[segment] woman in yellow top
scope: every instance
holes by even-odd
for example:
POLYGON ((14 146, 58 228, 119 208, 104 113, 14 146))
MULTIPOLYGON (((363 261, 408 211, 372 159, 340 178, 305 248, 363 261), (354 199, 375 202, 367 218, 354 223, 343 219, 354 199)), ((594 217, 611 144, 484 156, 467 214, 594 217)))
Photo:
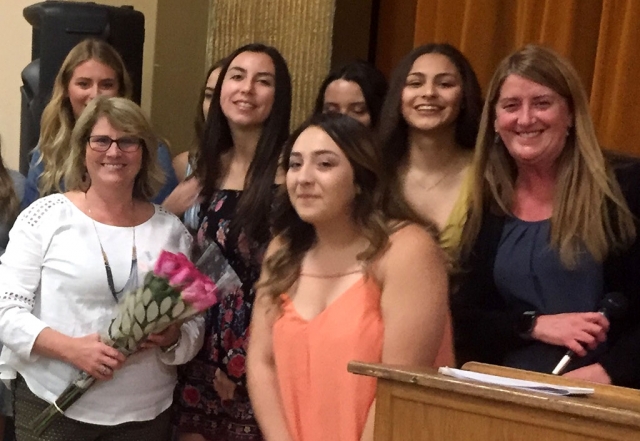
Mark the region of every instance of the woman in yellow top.
POLYGON ((441 245, 448 250, 455 249, 459 242, 460 233, 466 216, 467 186, 466 175, 472 158, 482 107, 481 90, 476 76, 469 62, 459 50, 448 44, 428 44, 414 49, 399 63, 392 76, 388 93, 383 106, 379 131, 384 162, 392 178, 387 198, 394 201, 401 194, 412 209, 424 219, 433 221, 441 232, 441 245))
POLYGON ((448 309, 446 272, 443 253, 432 236, 423 226, 411 221, 416 215, 379 204, 381 165, 372 136, 365 126, 344 115, 321 114, 315 116, 294 134, 284 148, 283 155, 287 192, 278 206, 274 222, 275 239, 271 243, 264 261, 253 315, 247 363, 248 388, 256 416, 266 440, 313 441, 327 440, 356 441, 373 439, 375 379, 357 376, 347 371, 347 363, 351 360, 407 365, 433 366, 442 347, 448 309))

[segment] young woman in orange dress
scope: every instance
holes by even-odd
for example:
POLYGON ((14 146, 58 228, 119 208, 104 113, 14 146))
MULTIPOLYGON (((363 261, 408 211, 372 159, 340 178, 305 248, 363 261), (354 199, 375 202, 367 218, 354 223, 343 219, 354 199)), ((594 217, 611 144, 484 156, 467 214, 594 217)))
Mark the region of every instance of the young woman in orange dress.
POLYGON ((265 257, 252 320, 252 330, 247 362, 248 387, 256 416, 266 439, 303 441, 326 440, 356 441, 373 439, 376 379, 349 374, 347 364, 352 360, 407 365, 433 366, 442 343, 448 311, 448 282, 443 253, 427 227, 416 222, 417 215, 380 205, 381 163, 370 131, 352 118, 337 114, 315 115, 292 136, 282 152, 287 185, 274 220, 274 237, 265 257))

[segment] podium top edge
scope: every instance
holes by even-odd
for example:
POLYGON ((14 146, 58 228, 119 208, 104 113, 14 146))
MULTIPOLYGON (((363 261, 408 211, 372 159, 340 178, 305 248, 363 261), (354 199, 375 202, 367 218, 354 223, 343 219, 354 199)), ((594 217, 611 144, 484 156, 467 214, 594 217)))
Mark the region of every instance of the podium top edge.
MULTIPOLYGON (((434 367, 409 367, 352 361, 348 365, 348 371, 355 374, 369 376, 397 384, 404 388, 436 389, 439 393, 449 393, 471 399, 477 398, 489 401, 508 403, 533 409, 550 410, 564 414, 634 427, 640 429, 640 391, 612 386, 600 385, 573 380, 565 382, 570 385, 593 387, 596 393, 589 396, 560 396, 460 379, 439 374, 434 367)), ((540 374, 484 364, 501 372, 484 372, 500 375, 506 372, 513 378, 541 381, 547 380, 550 375, 540 374)), ((475 368, 483 364, 475 363, 470 370, 483 371, 475 368)), ((553 377, 559 382, 564 380, 558 377, 553 377)))

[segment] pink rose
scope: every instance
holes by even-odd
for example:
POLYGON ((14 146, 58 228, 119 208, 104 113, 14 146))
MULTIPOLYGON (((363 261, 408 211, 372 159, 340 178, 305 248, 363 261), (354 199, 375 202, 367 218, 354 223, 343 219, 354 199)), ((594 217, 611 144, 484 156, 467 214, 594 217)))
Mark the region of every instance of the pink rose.
POLYGON ((179 268, 179 261, 177 255, 173 253, 163 250, 157 260, 154 268, 154 272, 157 276, 167 278, 171 277, 179 268))
POLYGON ((195 268, 194 264, 193 264, 187 256, 182 253, 177 253, 175 254, 175 258, 177 262, 180 267, 184 267, 195 268))
POLYGON ((169 277, 169 283, 171 286, 180 290, 185 288, 192 284, 196 279, 198 275, 197 269, 184 266, 177 271, 169 277))
POLYGON ((202 274, 201 273, 199 279, 203 285, 204 289, 208 292, 215 292, 216 296, 218 294, 216 285, 214 283, 209 277, 202 274))
POLYGON ((202 275, 198 274, 196 278, 187 286, 183 289, 181 295, 184 302, 188 304, 198 311, 203 311, 214 305, 217 301, 217 288, 209 278, 202 275))

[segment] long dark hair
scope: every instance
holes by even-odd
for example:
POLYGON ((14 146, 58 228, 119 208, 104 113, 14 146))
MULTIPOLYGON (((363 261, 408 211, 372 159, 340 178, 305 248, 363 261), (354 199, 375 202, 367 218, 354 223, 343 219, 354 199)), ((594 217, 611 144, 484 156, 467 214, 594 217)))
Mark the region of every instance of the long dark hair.
POLYGON ((314 113, 323 113, 325 93, 328 86, 334 81, 342 79, 356 83, 361 89, 371 120, 371 127, 377 127, 380 118, 380 114, 385 96, 387 91, 387 82, 385 77, 379 70, 369 63, 361 60, 356 60, 331 70, 320 86, 315 105, 314 113))
POLYGON ((415 48, 401 60, 391 76, 389 90, 382 108, 379 132, 386 164, 390 170, 396 170, 408 152, 408 126, 401 113, 402 92, 405 86, 407 77, 416 59, 425 54, 434 53, 446 56, 456 67, 462 79, 462 95, 459 115, 456 120, 455 131, 455 140, 457 144, 466 149, 474 149, 483 104, 480 86, 476 75, 470 63, 458 49, 447 43, 432 43, 415 48))
POLYGON ((225 57, 212 64, 206 73, 205 80, 201 87, 198 101, 198 105, 196 111, 196 116, 194 122, 194 127, 197 141, 197 145, 201 144, 204 138, 204 133, 206 117, 202 111, 203 102, 204 100, 207 87, 207 83, 210 76, 213 71, 217 69, 222 67, 227 60, 225 57))
MULTIPOLYGON (((266 53, 271 59, 275 68, 275 89, 274 102, 270 113, 264 123, 254 156, 247 173, 244 184, 244 191, 237 208, 235 218, 231 226, 231 234, 238 234, 242 229, 252 240, 267 241, 269 237, 269 215, 273 198, 273 186, 283 145, 288 137, 291 107, 291 79, 286 62, 276 48, 255 42, 241 47, 227 57, 220 74, 220 78, 224 79, 230 65, 239 54, 245 52, 266 53)), ((203 185, 202 194, 206 204, 210 201, 224 172, 221 160, 222 155, 233 148, 233 142, 229 125, 220 105, 220 99, 222 80, 216 84, 196 165, 195 175, 203 185)))

